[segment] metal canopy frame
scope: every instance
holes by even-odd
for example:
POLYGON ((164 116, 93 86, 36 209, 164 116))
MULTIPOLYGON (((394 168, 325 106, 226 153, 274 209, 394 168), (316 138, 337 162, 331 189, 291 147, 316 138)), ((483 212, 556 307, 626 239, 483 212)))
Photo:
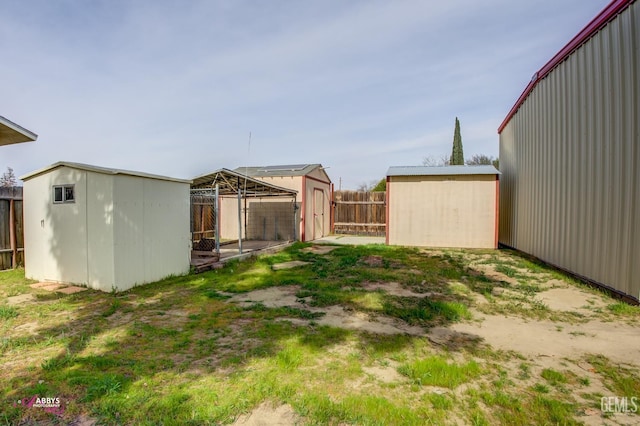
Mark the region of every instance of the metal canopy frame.
MULTIPOLYGON (((245 236, 246 236, 247 216, 246 218, 247 210, 246 198, 253 198, 276 197, 292 197, 294 202, 294 207, 298 191, 280 187, 225 168, 223 168, 211 173, 199 176, 193 179, 191 187, 191 195, 201 195, 210 194, 215 190, 215 216, 216 220, 215 235, 216 252, 220 253, 219 208, 219 203, 218 201, 220 196, 237 196, 238 204, 238 242, 240 255, 243 253, 242 244, 242 199, 244 199, 245 236)), ((294 220, 294 239, 295 237, 295 222, 294 220)))
POLYGON ((284 188, 247 176, 238 172, 223 168, 211 173, 199 176, 193 179, 192 190, 219 187, 219 195, 224 196, 236 195, 241 191, 245 197, 257 198, 279 196, 284 196, 297 197, 297 191, 295 190, 284 188))

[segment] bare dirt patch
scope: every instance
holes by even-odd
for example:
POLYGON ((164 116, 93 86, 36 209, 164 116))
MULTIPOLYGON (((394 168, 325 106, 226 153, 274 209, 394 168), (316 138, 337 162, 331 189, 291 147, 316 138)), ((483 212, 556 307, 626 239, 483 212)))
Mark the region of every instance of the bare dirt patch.
POLYGON ((8 306, 14 306, 23 304, 35 301, 36 299, 34 295, 30 293, 26 293, 28 294, 23 294, 15 296, 8 297, 6 298, 8 306))
MULTIPOLYGON (((326 315, 312 321, 317 324, 372 333, 393 335, 394 334, 424 335, 424 330, 420 327, 407 325, 406 323, 387 317, 373 317, 365 313, 346 309, 340 306, 331 306, 320 308, 306 308, 312 312, 321 312, 326 315)), ((298 325, 308 325, 312 322, 309 320, 297 318, 286 318, 285 320, 298 325)))
POLYGON ((39 334, 37 333, 40 328, 40 324, 36 321, 34 322, 28 322, 17 326, 13 329, 14 335, 22 335, 27 334, 31 335, 35 335, 39 334))
POLYGON ((390 366, 385 367, 383 366, 374 366, 366 367, 362 367, 364 372, 372 376, 376 379, 384 383, 392 383, 396 382, 405 381, 405 377, 398 373, 396 369, 390 366))
POLYGON ((508 276, 503 273, 499 272, 494 269, 493 265, 483 264, 474 264, 471 268, 484 274, 488 278, 493 280, 498 281, 504 282, 514 286, 518 284, 518 280, 514 278, 508 276))
POLYGON ((294 260, 296 261, 292 261, 280 263, 272 265, 272 269, 275 271, 289 269, 295 268, 300 266, 304 266, 310 264, 310 262, 300 261, 294 260))
POLYGON ((247 426, 270 426, 272 425, 283 426, 295 425, 303 423, 301 419, 289 404, 285 404, 275 407, 271 404, 267 402, 263 402, 251 412, 251 413, 239 416, 233 424, 234 426, 238 426, 242 425, 247 426))
POLYGON ((575 325, 544 320, 540 321, 510 317, 489 315, 480 316, 481 323, 460 323, 450 326, 451 330, 478 336, 495 349, 512 350, 529 357, 544 359, 579 358, 586 354, 602 354, 614 362, 623 363, 640 367, 640 344, 637 338, 640 333, 640 326, 624 324, 595 321, 575 325))
MULTIPOLYGON (((322 317, 312 320, 317 324, 382 334, 401 334, 422 335, 425 331, 420 327, 412 326, 392 318, 380 316, 374 317, 366 313, 347 309, 341 306, 311 307, 304 304, 303 300, 296 298, 295 293, 301 288, 298 286, 288 286, 284 287, 273 287, 236 295, 227 300, 245 307, 258 303, 262 304, 267 307, 290 307, 307 310, 313 313, 324 313, 322 317)), ((299 325, 309 325, 311 320, 296 318, 287 318, 286 320, 299 325)))
POLYGON ((562 311, 571 311, 590 310, 594 308, 601 308, 607 305, 593 294, 586 292, 574 287, 565 287, 563 288, 553 288, 537 294, 537 299, 553 310, 562 311))
POLYGON ((366 282, 362 284, 362 288, 366 290, 371 291, 381 290, 388 294, 396 296, 405 297, 411 297, 422 298, 431 296, 435 293, 417 293, 409 289, 405 288, 400 284, 396 282, 389 282, 385 283, 377 282, 366 282))
POLYGON ((293 285, 292 286, 280 287, 272 287, 245 293, 237 294, 228 299, 229 302, 237 303, 241 306, 245 307, 250 306, 256 303, 260 303, 267 307, 279 307, 292 306, 301 307, 300 303, 295 295, 299 290, 301 286, 293 285))

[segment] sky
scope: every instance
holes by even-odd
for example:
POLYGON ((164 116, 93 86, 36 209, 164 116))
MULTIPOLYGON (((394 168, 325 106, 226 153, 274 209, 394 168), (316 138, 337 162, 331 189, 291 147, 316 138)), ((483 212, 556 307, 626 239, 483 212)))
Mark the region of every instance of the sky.
POLYGON ((0 0, 0 114, 39 135, 35 142, 0 147, 0 172, 11 166, 17 177, 62 160, 189 179, 222 168, 291 164, 322 163, 337 189, 351 189, 384 177, 389 166, 421 165, 425 157, 438 159, 451 154, 455 117, 460 119, 465 158, 477 153, 498 157, 499 148, 497 129, 533 75, 610 2, 606 0, 405 0, 252 0, 0 0))

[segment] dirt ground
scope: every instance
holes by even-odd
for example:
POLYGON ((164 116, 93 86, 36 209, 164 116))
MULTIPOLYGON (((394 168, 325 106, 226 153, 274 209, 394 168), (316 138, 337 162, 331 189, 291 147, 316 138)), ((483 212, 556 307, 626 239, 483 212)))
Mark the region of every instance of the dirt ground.
MULTIPOLYGON (((545 369, 574 372, 577 376, 590 378, 590 383, 583 393, 608 395, 612 392, 604 385, 592 366, 585 360, 588 355, 602 355, 617 364, 640 369, 640 324, 615 320, 606 315, 606 306, 614 302, 608 296, 541 273, 522 270, 517 272, 539 283, 539 291, 525 296, 518 292, 518 285, 522 281, 499 272, 495 266, 483 263, 489 256, 467 259, 479 272, 506 285, 489 298, 473 292, 474 303, 469 307, 473 319, 442 327, 435 327, 428 330, 418 326, 411 326, 401 321, 380 315, 373 316, 337 305, 324 307, 309 306, 308 300, 294 296, 301 288, 295 285, 269 288, 231 296, 229 302, 245 306, 260 303, 268 307, 289 307, 324 313, 321 317, 311 320, 296 318, 283 319, 295 324, 307 325, 312 321, 318 324, 381 334, 404 334, 427 337, 432 343, 448 347, 458 342, 481 341, 494 349, 517 353, 520 361, 509 363, 503 367, 515 375, 522 360, 531 364, 533 372, 539 373, 545 369), (514 299, 518 303, 545 306, 553 317, 554 313, 577 319, 573 321, 542 319, 514 313, 491 313, 493 307, 513 304, 514 299)), ((296 424, 286 407, 270 407, 262 405, 247 417, 237 420, 245 422, 235 424, 267 424, 251 422, 261 416, 273 420, 278 424, 296 424)), ((579 420, 588 425, 613 424, 640 424, 638 416, 630 414, 618 414, 604 422, 600 410, 588 409, 579 420)), ((429 297, 432 293, 419 293, 394 282, 363 283, 365 289, 403 297, 429 297)), ((402 379, 392 366, 369 368, 366 372, 384 383, 392 383, 402 379)), ((457 288, 464 287, 464 282, 450 283, 457 288)))

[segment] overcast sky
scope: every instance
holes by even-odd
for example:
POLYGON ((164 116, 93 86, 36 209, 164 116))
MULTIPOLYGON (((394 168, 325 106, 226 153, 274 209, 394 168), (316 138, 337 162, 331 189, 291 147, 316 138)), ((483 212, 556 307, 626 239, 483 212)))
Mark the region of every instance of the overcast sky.
POLYGON ((606 5, 609 0, 423 0, 419 1, 283 0, 256 1, 173 0, 0 0, 0 114, 40 135, 37 142, 0 147, 0 171, 12 166, 18 176, 61 160, 188 178, 218 169, 250 165, 323 163, 337 188, 354 189, 361 183, 383 178, 389 166, 420 165, 424 157, 450 155, 456 116, 460 118, 465 157, 480 153, 498 156, 498 127, 532 76, 606 5))

